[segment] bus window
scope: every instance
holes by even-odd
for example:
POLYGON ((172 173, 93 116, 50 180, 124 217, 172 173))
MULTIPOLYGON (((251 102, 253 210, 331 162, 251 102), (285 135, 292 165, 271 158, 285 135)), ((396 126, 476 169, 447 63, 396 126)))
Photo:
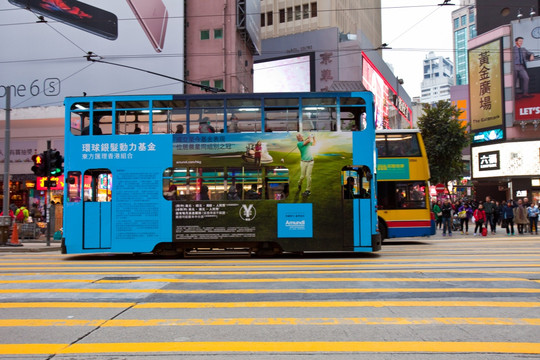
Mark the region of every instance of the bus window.
POLYGON ((93 169, 91 170, 87 170, 84 174, 84 180, 83 193, 85 202, 110 202, 112 197, 112 175, 110 171, 106 169, 93 169))
POLYGON ((404 182, 390 181, 378 182, 378 201, 379 209, 391 210, 392 209, 424 209, 426 206, 425 197, 426 183, 423 181, 404 182), (389 196, 384 194, 394 194, 394 196, 389 196))
POLYGON ((418 157, 422 156, 420 148, 416 134, 387 134, 386 137, 387 148, 387 152, 384 156, 391 157, 418 157))
POLYGON ((67 187, 67 196, 68 202, 81 202, 81 172, 77 171, 68 172, 66 181, 67 187))
POLYGON ((388 157, 386 143, 386 139, 385 135, 379 134, 376 137, 376 144, 378 155, 378 157, 388 157))

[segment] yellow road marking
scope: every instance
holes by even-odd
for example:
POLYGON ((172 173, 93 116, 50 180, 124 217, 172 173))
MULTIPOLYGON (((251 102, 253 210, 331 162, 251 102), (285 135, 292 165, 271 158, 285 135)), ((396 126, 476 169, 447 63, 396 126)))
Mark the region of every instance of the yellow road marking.
POLYGON ((263 353, 270 352, 285 353, 289 352, 298 353, 325 352, 329 353, 352 352, 372 352, 381 353, 404 352, 419 353, 423 352, 438 353, 496 353, 519 354, 540 354, 540 343, 515 342, 419 342, 415 341, 407 342, 391 341, 385 342, 246 342, 174 342, 120 343, 97 343, 55 344, 0 344, 0 354, 34 355, 41 354, 92 354, 115 353, 154 353, 177 352, 183 353, 190 352, 234 352, 263 353))
MULTIPOLYGON (((384 263, 372 264, 348 264, 344 265, 336 264, 323 265, 319 264, 299 265, 275 265, 271 264, 265 265, 233 265, 229 266, 223 265, 218 265, 192 266, 188 265, 182 266, 150 266, 146 267, 146 271, 150 272, 156 269, 189 269, 193 268, 206 269, 255 269, 266 268, 270 269, 293 268, 307 268, 311 267, 322 268, 379 268, 414 267, 414 268, 435 267, 449 267, 453 268, 460 267, 473 267, 477 268, 494 267, 500 268, 511 267, 525 268, 530 267, 540 267, 540 263, 515 263, 503 264, 500 260, 496 260, 492 263, 481 264, 477 263, 440 263, 436 262, 428 264, 417 264, 415 259, 411 259, 410 262, 401 264, 388 264, 384 263)), ((141 266, 101 266, 97 263, 92 266, 75 266, 53 267, 36 267, 32 266, 16 267, 3 267, 2 271, 8 271, 31 270, 35 271, 40 270, 62 270, 66 271, 73 270, 90 270, 99 271, 115 269, 120 270, 141 270, 141 266)))
POLYGON ((167 302, 146 303, 108 302, 0 302, 0 308, 86 308, 125 308, 132 307, 136 309, 163 308, 272 308, 281 307, 285 308, 300 307, 316 308, 343 307, 483 307, 506 308, 540 308, 540 302, 521 302, 499 301, 417 301, 412 301, 273 301, 251 302, 167 302))
MULTIPOLYGON (((372 270, 318 270, 264 271, 172 271, 148 271, 144 272, 138 271, 121 272, 112 271, 106 272, 98 271, 72 272, 46 272, 47 275, 69 276, 98 274, 103 276, 108 275, 112 275, 119 276, 124 275, 128 276, 137 275, 249 275, 270 275, 277 274, 281 275, 298 274, 355 274, 366 273, 371 274, 375 272, 378 274, 389 273, 442 273, 449 274, 453 273, 464 274, 474 274, 481 273, 477 270, 452 270, 424 269, 420 270, 416 269, 402 269, 398 270, 378 269, 372 270)), ((489 274, 540 274, 540 271, 489 270, 489 274)), ((0 273, 0 276, 43 276, 43 273, 0 273)))
MULTIPOLYGON (((204 266, 225 266, 229 265, 238 266, 291 266, 316 266, 331 263, 358 265, 367 264, 394 263, 408 263, 412 262, 429 263, 437 263, 442 261, 451 262, 457 261, 478 262, 500 262, 501 260, 505 262, 527 261, 537 261, 540 255, 528 253, 522 257, 530 257, 530 259, 516 258, 508 258, 507 253, 504 259, 495 258, 491 259, 483 257, 479 258, 469 258, 465 256, 457 256, 439 255, 444 259, 438 258, 382 258, 373 259, 367 258, 337 259, 297 259, 289 260, 285 259, 261 260, 236 259, 234 260, 220 260, 210 259, 202 261, 198 260, 194 261, 189 259, 173 261, 157 261, 147 260, 125 261, 121 260, 115 261, 107 261, 95 260, 89 266, 95 265, 99 266, 110 265, 142 266, 147 267, 175 265, 177 267, 204 266)), ((53 261, 49 262, 21 261, 9 261, 2 264, 6 266, 18 266, 61 265, 65 266, 86 264, 89 262, 73 261, 53 261)))
POLYGON ((270 278, 238 279, 174 279, 162 278, 160 279, 132 279, 118 280, 96 279, 49 279, 17 280, 0 280, 0 284, 29 284, 52 283, 123 283, 130 282, 137 283, 156 282, 179 283, 261 283, 284 282, 475 282, 506 282, 529 281, 528 279, 520 278, 270 278))
POLYGON ((448 293, 463 292, 472 293, 540 293, 540 289, 526 288, 379 288, 373 289, 369 288, 363 289, 355 288, 347 289, 343 288, 315 289, 228 289, 188 290, 180 289, 176 290, 170 289, 99 289, 63 288, 59 289, 53 288, 48 289, 0 289, 0 294, 4 294, 41 293, 124 293, 122 294, 131 293, 139 294, 143 293, 164 294, 234 294, 290 294, 294 293, 301 294, 310 294, 333 293, 339 294, 348 293, 448 293))
POLYGON ((540 326, 540 318, 493 318, 489 317, 483 318, 460 318, 454 317, 420 318, 386 317, 358 318, 351 317, 347 318, 225 318, 203 319, 149 319, 145 320, 135 319, 126 320, 116 319, 109 320, 103 319, 86 320, 78 319, 0 319, 0 327, 38 327, 61 326, 118 327, 143 327, 166 326, 247 326, 259 325, 263 326, 274 325, 391 325, 503 325, 507 326, 514 325, 525 325, 540 326))

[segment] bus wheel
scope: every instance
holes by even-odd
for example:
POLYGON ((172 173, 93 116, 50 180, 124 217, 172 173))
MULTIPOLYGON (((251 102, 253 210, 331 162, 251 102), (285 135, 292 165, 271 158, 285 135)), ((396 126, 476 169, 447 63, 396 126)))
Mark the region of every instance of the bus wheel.
POLYGON ((384 240, 388 238, 388 229, 386 224, 380 217, 379 219, 379 231, 381 235, 381 243, 385 241, 384 240))

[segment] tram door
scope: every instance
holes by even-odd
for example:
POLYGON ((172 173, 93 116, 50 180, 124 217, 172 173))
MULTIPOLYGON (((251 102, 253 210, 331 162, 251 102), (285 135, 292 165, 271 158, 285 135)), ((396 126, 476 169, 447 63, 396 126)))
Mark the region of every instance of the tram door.
POLYGON ((353 246, 371 246, 371 225, 373 220, 371 217, 371 211, 373 207, 371 199, 371 183, 372 177, 371 172, 368 167, 364 166, 354 167, 349 166, 343 168, 341 172, 343 203, 342 209, 343 213, 342 218, 344 222, 343 226, 344 232, 343 236, 346 248, 351 245, 351 238, 353 246))
POLYGON ((84 176, 83 221, 83 248, 88 249, 94 248, 98 249, 111 248, 112 230, 112 173, 107 169, 93 169, 85 172, 84 176))

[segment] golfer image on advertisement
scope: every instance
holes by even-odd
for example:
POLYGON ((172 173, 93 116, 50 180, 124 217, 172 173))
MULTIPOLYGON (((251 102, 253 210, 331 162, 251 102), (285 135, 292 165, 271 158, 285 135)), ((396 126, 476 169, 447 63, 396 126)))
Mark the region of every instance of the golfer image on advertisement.
POLYGON ((316 143, 315 137, 313 135, 309 135, 305 140, 302 134, 298 133, 296 136, 297 140, 297 146, 300 152, 301 157, 301 161, 300 165, 301 169, 301 173, 298 184, 298 190, 300 191, 302 188, 303 179, 307 178, 306 190, 303 194, 304 196, 308 196, 312 193, 310 192, 312 179, 311 179, 314 162, 314 160, 311 149, 316 143))

